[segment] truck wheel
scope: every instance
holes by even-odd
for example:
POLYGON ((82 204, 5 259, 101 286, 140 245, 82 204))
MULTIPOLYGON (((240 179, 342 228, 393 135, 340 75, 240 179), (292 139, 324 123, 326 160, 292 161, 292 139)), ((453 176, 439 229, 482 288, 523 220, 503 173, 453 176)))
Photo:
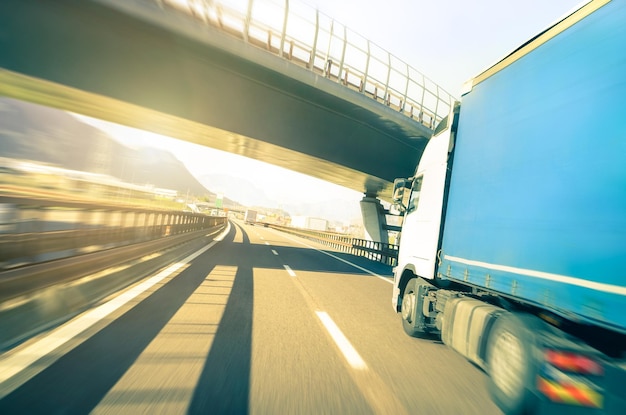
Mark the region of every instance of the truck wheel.
POLYGON ((505 313, 496 320, 488 338, 487 349, 487 368, 489 376, 488 389, 494 401, 506 415, 519 415, 532 413, 535 401, 534 395, 531 390, 536 366, 532 352, 534 335, 531 330, 532 326, 528 324, 533 318, 527 315, 518 315, 511 313, 505 313))
POLYGON ((425 335, 424 326, 425 318, 421 312, 417 310, 418 299, 417 278, 412 278, 406 285, 402 299, 401 308, 402 323, 404 331, 410 336, 415 337, 421 337, 425 335))

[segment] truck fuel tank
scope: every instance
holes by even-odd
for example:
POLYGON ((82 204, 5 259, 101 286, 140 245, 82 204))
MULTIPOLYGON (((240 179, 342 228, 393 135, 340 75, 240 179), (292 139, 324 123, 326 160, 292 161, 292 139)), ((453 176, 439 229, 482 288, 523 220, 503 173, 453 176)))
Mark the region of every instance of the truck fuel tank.
POLYGON ((469 297, 459 296, 453 292, 440 289, 437 293, 437 298, 445 299, 444 308, 438 305, 437 309, 443 311, 441 325, 441 336, 442 342, 451 347, 481 368, 485 369, 486 345, 491 327, 499 315, 506 311, 501 308, 469 297))

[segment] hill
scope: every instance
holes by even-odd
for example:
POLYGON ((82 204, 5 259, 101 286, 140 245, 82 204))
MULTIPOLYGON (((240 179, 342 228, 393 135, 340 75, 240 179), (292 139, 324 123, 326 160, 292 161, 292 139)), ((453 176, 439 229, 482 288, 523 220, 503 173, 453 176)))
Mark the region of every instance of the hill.
POLYGON ((0 153, 1 157, 24 159, 51 164, 68 169, 111 175, 129 183, 144 185, 151 184, 156 187, 176 190, 182 194, 188 193, 198 196, 214 195, 191 175, 184 165, 169 152, 153 148, 145 148, 135 149, 125 146, 98 129, 82 122, 64 111, 6 98, 0 98, 0 153))

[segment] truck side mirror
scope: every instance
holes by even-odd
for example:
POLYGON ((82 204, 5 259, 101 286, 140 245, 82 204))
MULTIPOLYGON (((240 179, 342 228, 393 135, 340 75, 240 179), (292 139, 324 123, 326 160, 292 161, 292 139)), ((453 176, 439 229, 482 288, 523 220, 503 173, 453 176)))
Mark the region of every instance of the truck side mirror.
POLYGON ((402 213, 407 210, 405 205, 404 207, 403 201, 405 193, 405 189, 410 189, 412 181, 409 179, 400 178, 394 180, 394 185, 392 199, 396 208, 402 213))

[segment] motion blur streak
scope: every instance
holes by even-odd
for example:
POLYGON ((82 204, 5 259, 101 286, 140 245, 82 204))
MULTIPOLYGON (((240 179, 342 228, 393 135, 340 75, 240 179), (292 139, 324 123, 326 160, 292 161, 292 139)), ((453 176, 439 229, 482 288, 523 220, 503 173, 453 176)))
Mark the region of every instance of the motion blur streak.
POLYGON ((78 318, 59 328, 41 340, 15 354, 9 356, 0 362, 0 384, 8 380, 41 358, 92 326, 110 314, 169 276, 175 273, 194 259, 211 248, 229 232, 231 226, 228 226, 224 233, 213 242, 185 258, 181 261, 170 266, 153 277, 138 285, 121 295, 78 318))

